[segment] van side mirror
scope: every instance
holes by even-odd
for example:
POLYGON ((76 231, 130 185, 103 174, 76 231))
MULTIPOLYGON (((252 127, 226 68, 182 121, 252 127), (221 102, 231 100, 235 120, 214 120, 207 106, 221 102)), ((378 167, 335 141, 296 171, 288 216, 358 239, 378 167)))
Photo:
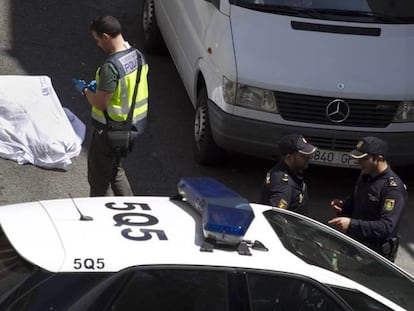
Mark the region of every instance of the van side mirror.
POLYGON ((220 9, 220 0, 206 0, 204 1, 212 3, 217 9, 220 9))

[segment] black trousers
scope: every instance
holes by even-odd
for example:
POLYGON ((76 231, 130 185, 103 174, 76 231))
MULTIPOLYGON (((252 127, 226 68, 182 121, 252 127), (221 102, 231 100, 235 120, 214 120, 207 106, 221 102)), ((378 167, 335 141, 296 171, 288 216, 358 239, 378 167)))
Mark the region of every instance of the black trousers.
POLYGON ((110 189, 112 189, 113 194, 117 196, 133 196, 133 193, 124 170, 121 165, 121 161, 115 156, 111 154, 109 147, 107 144, 105 135, 94 128, 88 152, 88 180, 90 187, 90 197, 110 195, 110 189))

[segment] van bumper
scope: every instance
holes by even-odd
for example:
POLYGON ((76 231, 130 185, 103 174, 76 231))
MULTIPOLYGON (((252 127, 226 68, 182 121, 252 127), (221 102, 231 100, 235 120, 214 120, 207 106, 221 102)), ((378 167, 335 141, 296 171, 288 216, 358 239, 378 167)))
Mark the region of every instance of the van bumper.
POLYGON ((414 144, 411 143, 414 137, 414 132, 384 133, 352 131, 344 131, 325 129, 318 129, 306 127, 284 125, 250 119, 233 115, 225 112, 212 102, 208 102, 211 129, 213 137, 217 145, 226 150, 230 150, 261 158, 272 159, 278 159, 278 153, 277 144, 281 137, 287 134, 294 133, 301 133, 311 143, 321 149, 346 152, 353 150, 356 145, 359 138, 365 136, 375 136, 383 139, 388 142, 388 162, 395 166, 400 166, 414 164, 414 144))

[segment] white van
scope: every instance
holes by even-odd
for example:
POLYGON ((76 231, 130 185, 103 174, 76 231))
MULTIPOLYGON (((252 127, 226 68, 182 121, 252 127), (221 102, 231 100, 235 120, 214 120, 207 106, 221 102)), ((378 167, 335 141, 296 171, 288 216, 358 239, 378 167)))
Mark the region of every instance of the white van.
POLYGON ((351 167, 356 165, 347 154, 362 136, 379 136, 389 143, 389 159, 394 166, 414 163, 414 90, 414 2, 410 0, 373 1, 359 0, 144 0, 142 18, 145 48, 150 52, 159 51, 165 41, 196 111, 194 126, 195 152, 199 163, 210 163, 218 158, 222 150, 232 150, 261 157, 272 158, 277 156, 277 142, 282 135, 294 132, 300 133, 319 148, 313 159, 316 164, 351 167))

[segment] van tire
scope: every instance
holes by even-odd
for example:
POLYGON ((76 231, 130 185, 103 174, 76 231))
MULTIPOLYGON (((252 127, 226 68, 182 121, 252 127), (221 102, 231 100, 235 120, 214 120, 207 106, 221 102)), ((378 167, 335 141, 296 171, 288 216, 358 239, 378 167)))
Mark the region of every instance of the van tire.
POLYGON ((195 114, 194 129, 194 153, 196 161, 200 164, 207 165, 216 163, 222 160, 224 154, 224 150, 218 147, 215 142, 211 131, 209 115, 208 108, 208 97, 207 92, 204 86, 200 91, 197 100, 197 106, 195 114))
POLYGON ((144 50, 149 53, 158 54, 165 54, 167 50, 164 40, 158 26, 156 18, 154 0, 144 0, 143 5, 141 11, 141 22, 142 28, 140 33, 141 33, 144 50))

